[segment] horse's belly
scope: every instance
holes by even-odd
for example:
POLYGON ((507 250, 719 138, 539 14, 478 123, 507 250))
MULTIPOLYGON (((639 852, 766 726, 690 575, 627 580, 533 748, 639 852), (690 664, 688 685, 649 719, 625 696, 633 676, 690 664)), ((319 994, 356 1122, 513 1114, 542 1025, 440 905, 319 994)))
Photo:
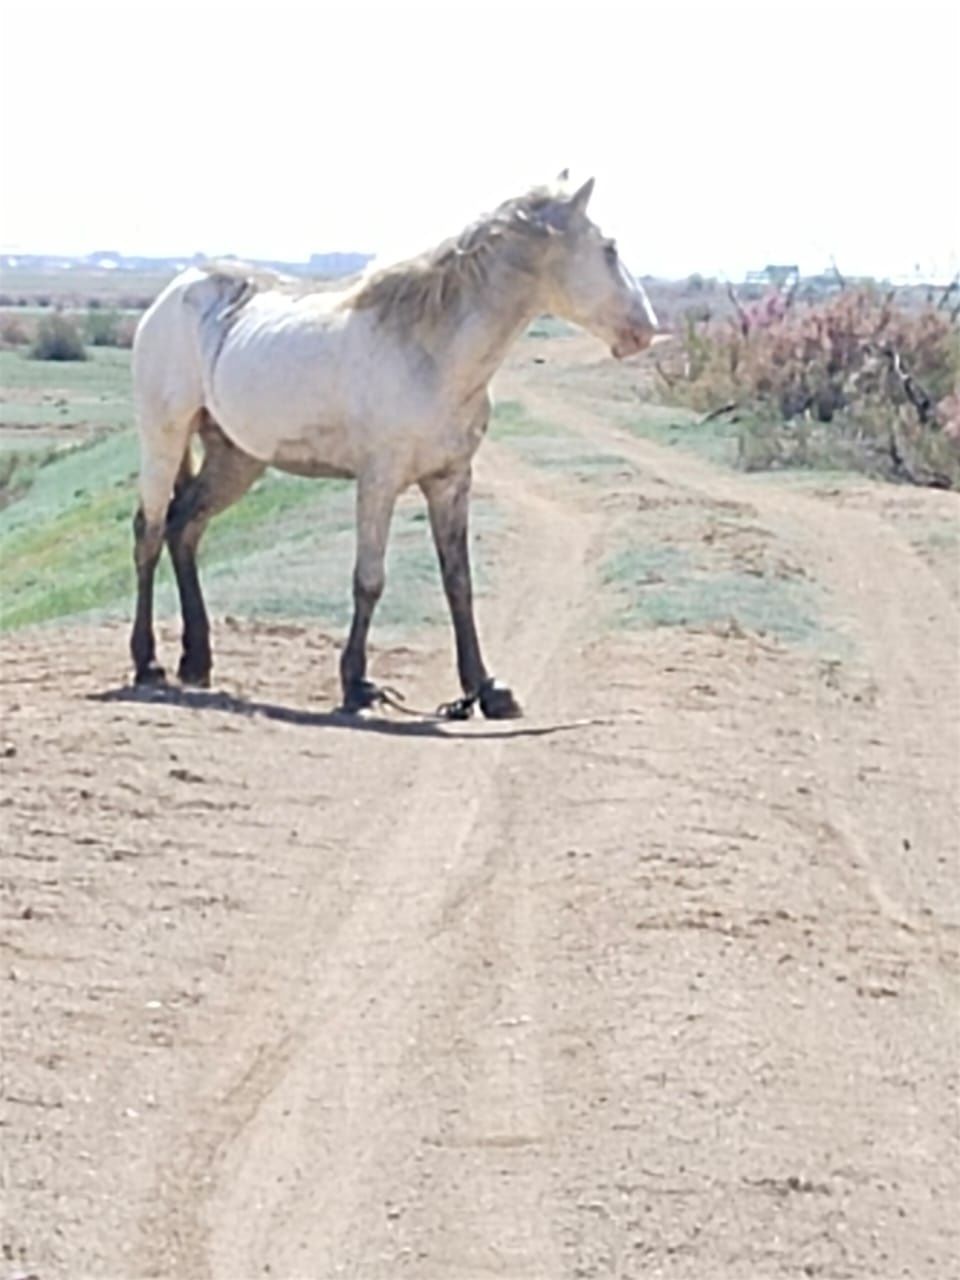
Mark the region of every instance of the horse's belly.
POLYGON ((280 446, 271 460, 271 465, 280 470, 293 474, 310 478, 355 478, 355 469, 344 462, 337 462, 319 455, 309 447, 292 442, 280 446))
POLYGON ((342 429, 317 426, 300 431, 287 437, 281 436, 274 443, 269 460, 271 466, 291 473, 311 477, 331 477, 350 478, 356 475, 355 459, 345 440, 342 429))

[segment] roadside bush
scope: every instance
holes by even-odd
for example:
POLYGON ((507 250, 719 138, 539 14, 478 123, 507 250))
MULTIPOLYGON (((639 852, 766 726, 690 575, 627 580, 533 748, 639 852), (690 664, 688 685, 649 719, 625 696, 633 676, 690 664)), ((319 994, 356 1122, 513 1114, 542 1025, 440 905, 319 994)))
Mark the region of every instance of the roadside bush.
POLYGON ((117 327, 115 345, 120 348, 131 348, 138 323, 140 319, 139 315, 121 315, 117 327))
POLYGON ((87 359, 87 354, 81 333, 73 321, 58 312, 42 319, 38 326, 36 336, 30 350, 31 357, 35 359, 54 361, 78 361, 87 359))
POLYGON ((117 298, 117 304, 122 310, 127 311, 141 312, 147 310, 155 299, 155 295, 135 294, 121 295, 117 298))
POLYGON ((771 292, 752 302, 743 302, 730 291, 736 314, 722 319, 705 319, 691 310, 678 323, 678 339, 668 364, 658 365, 668 401, 704 411, 709 417, 735 413, 740 423, 740 458, 745 467, 832 465, 853 466, 918 483, 960 488, 960 428, 957 423, 960 382, 960 339, 953 312, 936 304, 909 305, 865 286, 802 304, 791 293, 771 292))
POLYGON ((84 334, 87 344, 96 347, 113 347, 120 346, 120 328, 123 317, 115 310, 102 310, 91 303, 84 320, 84 334))
POLYGON ((0 316, 0 344, 8 346, 18 346, 27 345, 30 340, 30 335, 22 318, 9 313, 5 313, 0 316))

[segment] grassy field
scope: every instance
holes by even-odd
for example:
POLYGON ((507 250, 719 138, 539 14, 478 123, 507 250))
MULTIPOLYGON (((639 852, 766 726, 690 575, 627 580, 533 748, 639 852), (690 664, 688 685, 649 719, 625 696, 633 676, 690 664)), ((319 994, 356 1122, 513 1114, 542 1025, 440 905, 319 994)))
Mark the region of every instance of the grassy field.
POLYGON ((130 352, 113 348, 89 348, 87 361, 53 362, 30 359, 24 350, 0 351, 0 449, 34 449, 53 441, 65 445, 97 433, 130 426, 132 422, 130 391, 130 352))
MULTIPOLYGON (((61 364, 33 361, 20 353, 0 352, 0 435, 5 453, 0 456, 0 629, 81 616, 127 616, 133 591, 131 519, 136 501, 137 446, 131 423, 129 352, 103 348, 85 363, 61 364)), ((316 618, 340 628, 349 619, 354 520, 352 486, 344 482, 307 480, 268 472, 241 502, 213 522, 201 552, 211 612, 316 618)), ((409 630, 439 622, 447 616, 424 511, 417 494, 399 503, 388 555, 388 587, 377 621, 386 628, 409 630)), ((177 608, 171 574, 164 560, 158 579, 158 611, 171 615, 177 608)), ((482 541, 494 532, 498 518, 489 504, 474 504, 474 536, 482 541)), ((478 565, 478 588, 482 593, 486 582, 482 563, 478 565)))
POLYGON ((722 562, 718 555, 691 553, 654 540, 626 545, 604 562, 604 580, 615 590, 622 604, 618 619, 623 625, 651 627, 678 626, 701 630, 731 627, 774 637, 787 643, 823 642, 820 619, 820 601, 805 581, 750 571, 722 562))
MULTIPOLYGON (((83 616, 128 616, 133 594, 131 519, 136 499, 137 446, 131 424, 129 351, 94 349, 87 363, 59 364, 34 361, 15 351, 0 354, 0 629, 83 616)), ((203 576, 212 613, 315 619, 336 629, 348 622, 353 544, 353 492, 350 484, 267 473, 241 502, 214 522, 202 548, 203 576)), ((729 531, 712 550, 693 529, 688 544, 700 548, 695 556, 664 544, 658 514, 640 511, 624 523, 622 541, 610 549, 601 569, 612 623, 633 626, 722 626, 731 622, 793 642, 809 639, 817 630, 817 603, 803 581, 767 566, 749 531, 729 531)), ((387 591, 377 621, 388 632, 405 633, 446 620, 446 611, 422 503, 415 493, 399 503, 389 550, 387 591)), ((490 433, 532 464, 586 486, 610 491, 633 472, 633 463, 610 448, 585 448, 583 437, 529 414, 521 403, 506 400, 497 407, 490 433)), ((656 441, 694 450, 720 462, 736 460, 730 429, 722 424, 698 424, 694 415, 653 405, 623 405, 613 400, 605 406, 611 420, 656 441)), ((500 517, 490 503, 474 503, 473 535, 481 544, 496 537, 500 517)), ((157 585, 160 616, 176 613, 176 598, 169 568, 164 560, 157 585)), ((476 556, 479 592, 489 589, 489 556, 476 556)))
POLYGON ((85 308, 92 299, 104 305, 118 306, 128 304, 142 306, 162 289, 171 277, 157 272, 118 271, 90 268, 50 271, 30 270, 23 268, 4 268, 0 273, 0 296, 3 306, 68 306, 85 308))
POLYGON ((711 461, 731 466, 736 465, 738 454, 739 429, 736 423, 719 418, 703 423, 701 414, 695 414, 680 408, 651 403, 642 405, 642 410, 633 410, 622 417, 622 425, 635 434, 663 445, 690 450, 711 461))
MULTIPOLYGON (((32 474, 29 491, 0 511, 0 629, 78 616, 125 616, 130 610, 133 587, 131 518, 135 503, 136 445, 131 432, 124 431, 58 456, 32 474)), ((353 537, 353 491, 345 482, 305 480, 268 472, 242 501, 214 521, 202 548, 204 578, 211 612, 315 618, 340 628, 349 619, 353 537)), ((446 614, 423 507, 414 499, 399 504, 388 556, 388 588, 377 620, 385 626, 410 629, 439 622, 446 614)), ((171 572, 164 559, 158 579, 158 609, 161 615, 176 612, 171 572)), ((496 514, 482 503, 475 507, 474 527, 481 538, 492 532, 496 514)))
POLYGON ((509 443, 525 460, 541 467, 563 471, 580 480, 609 480, 618 472, 630 468, 632 464, 618 453, 603 449, 585 450, 583 438, 553 423, 530 415, 523 405, 515 401, 497 403, 490 431, 491 437, 509 443))
MULTIPOLYGON (((821 601, 796 567, 771 560, 762 534, 745 515, 735 512, 704 516, 702 509, 694 505, 671 512, 666 535, 661 508, 638 509, 622 523, 620 544, 611 548, 600 567, 608 601, 607 619, 612 625, 655 628, 676 626, 703 630, 735 626, 789 643, 834 644, 821 630, 821 601), (685 537, 682 549, 671 542, 679 528, 685 537)), ((613 493, 618 480, 634 471, 633 462, 611 450, 584 451, 582 437, 529 414, 521 403, 509 401, 499 405, 491 433, 509 443, 531 464, 565 474, 569 478, 613 493)), ((610 416, 643 438, 692 451, 713 461, 734 464, 737 454, 728 429, 712 422, 700 427, 698 415, 651 404, 610 416)))

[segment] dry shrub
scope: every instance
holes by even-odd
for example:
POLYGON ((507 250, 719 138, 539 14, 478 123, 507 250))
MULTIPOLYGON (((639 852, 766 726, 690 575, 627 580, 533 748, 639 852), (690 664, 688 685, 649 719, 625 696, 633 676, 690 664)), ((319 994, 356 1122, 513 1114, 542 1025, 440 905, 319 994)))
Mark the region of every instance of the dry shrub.
POLYGON ((133 337, 138 317, 122 314, 116 309, 106 310, 90 301, 84 323, 84 331, 86 342, 93 347, 107 347, 128 348, 132 346, 133 337))
POLYGON ((659 366, 668 399, 709 413, 736 412, 741 424, 741 459, 744 466, 809 465, 850 465, 919 483, 960 488, 960 342, 954 310, 929 302, 918 306, 900 302, 895 294, 861 286, 803 304, 787 293, 774 292, 747 304, 732 295, 736 316, 704 320, 692 311, 683 316, 671 363, 659 366))
POLYGON ((39 360, 62 361, 79 361, 88 358, 81 333, 72 320, 58 312, 42 319, 37 328, 36 336, 30 350, 31 357, 39 360))
POLYGON ((117 336, 121 316, 114 310, 105 310, 90 303, 84 321, 84 336, 87 343, 95 347, 112 347, 117 345, 117 336))
POLYGON ((132 348, 134 337, 140 316, 127 314, 121 316, 118 322, 115 337, 115 345, 119 348, 132 348))
POLYGON ((27 345, 31 340, 31 334, 22 317, 8 312, 0 314, 0 344, 7 346, 20 346, 27 345))

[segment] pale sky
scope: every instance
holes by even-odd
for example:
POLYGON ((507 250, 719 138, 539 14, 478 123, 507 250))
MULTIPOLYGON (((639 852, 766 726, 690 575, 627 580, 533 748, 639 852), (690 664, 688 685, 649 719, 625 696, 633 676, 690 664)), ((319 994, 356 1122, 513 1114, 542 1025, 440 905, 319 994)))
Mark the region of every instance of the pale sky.
POLYGON ((443 5, 125 0, 123 4, 0 0, 0 249, 41 252, 235 253, 241 256, 300 259, 315 251, 362 250, 388 257, 417 250, 457 231, 474 216, 569 165, 577 178, 597 177, 593 213, 638 274, 737 274, 772 261, 818 271, 833 259, 848 273, 949 275, 960 267, 960 5, 767 0, 766 4, 507 0, 448 0, 443 5))

